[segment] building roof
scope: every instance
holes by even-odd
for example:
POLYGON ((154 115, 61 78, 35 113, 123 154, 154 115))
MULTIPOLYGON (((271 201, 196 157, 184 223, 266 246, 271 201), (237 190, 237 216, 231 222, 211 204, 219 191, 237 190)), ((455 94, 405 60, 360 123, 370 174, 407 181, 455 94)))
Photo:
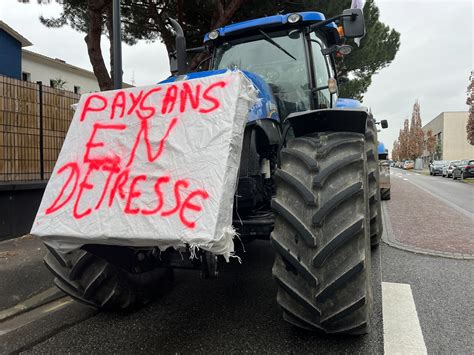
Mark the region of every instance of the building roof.
MULTIPOLYGON (((80 75, 89 77, 96 80, 95 74, 91 71, 72 65, 61 59, 57 58, 53 58, 37 53, 24 49, 22 49, 22 54, 24 58, 29 58, 29 59, 42 62, 48 65, 59 67, 63 69, 67 69, 70 71, 75 72, 80 75)), ((127 83, 123 83, 124 88, 131 87, 133 86, 127 83)))
POLYGON ((32 44, 30 41, 21 35, 9 26, 4 22, 0 20, 0 29, 1 29, 7 33, 21 43, 21 46, 24 47, 31 46, 32 44))

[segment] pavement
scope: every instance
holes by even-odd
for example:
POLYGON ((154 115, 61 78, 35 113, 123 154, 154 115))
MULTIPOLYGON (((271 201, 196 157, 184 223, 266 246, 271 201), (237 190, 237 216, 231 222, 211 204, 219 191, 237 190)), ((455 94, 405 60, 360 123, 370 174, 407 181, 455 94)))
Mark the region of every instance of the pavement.
POLYGON ((470 259, 474 257, 474 240, 473 236, 474 224, 474 214, 470 212, 474 206, 474 186, 470 184, 465 184, 440 177, 420 175, 415 172, 408 172, 398 169, 391 169, 391 191, 392 199, 388 201, 385 206, 390 217, 390 222, 395 241, 407 247, 414 252, 423 252, 441 256, 470 259))

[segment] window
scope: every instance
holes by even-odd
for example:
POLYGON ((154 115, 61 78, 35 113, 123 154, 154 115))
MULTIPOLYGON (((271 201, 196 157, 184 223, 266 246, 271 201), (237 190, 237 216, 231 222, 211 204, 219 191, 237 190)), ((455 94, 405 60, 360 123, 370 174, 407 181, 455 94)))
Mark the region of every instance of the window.
POLYGON ((317 91, 318 99, 318 104, 319 108, 329 108, 331 105, 331 94, 327 88, 328 84, 329 75, 329 67, 326 58, 322 53, 321 50, 325 47, 323 43, 317 36, 314 32, 311 35, 311 40, 313 59, 315 70, 316 89, 327 87, 317 91))
POLYGON ((52 79, 50 79, 50 87, 53 88, 55 87, 56 81, 52 79))
POLYGON ((214 60, 214 69, 221 69, 227 68, 232 69, 237 68, 255 73, 261 76, 271 87, 279 109, 280 118, 284 118, 291 113, 310 109, 310 95, 308 77, 306 70, 303 35, 290 37, 286 31, 268 32, 268 34, 273 40, 292 55, 289 55, 271 43, 262 35, 233 40, 217 48, 214 60))
POLYGON ((74 93, 77 94, 81 94, 81 87, 79 86, 74 86, 74 93))
POLYGON ((22 80, 25 81, 31 81, 31 73, 26 72, 22 72, 22 80))

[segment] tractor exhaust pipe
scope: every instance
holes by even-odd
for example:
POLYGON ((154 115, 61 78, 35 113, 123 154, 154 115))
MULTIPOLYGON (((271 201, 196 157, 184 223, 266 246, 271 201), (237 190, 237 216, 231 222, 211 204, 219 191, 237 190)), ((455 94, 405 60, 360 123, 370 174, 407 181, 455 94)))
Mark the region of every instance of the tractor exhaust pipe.
POLYGON ((177 75, 182 75, 186 74, 187 70, 186 57, 186 41, 183 30, 179 23, 175 19, 169 18, 171 24, 176 33, 176 47, 177 69, 177 75))

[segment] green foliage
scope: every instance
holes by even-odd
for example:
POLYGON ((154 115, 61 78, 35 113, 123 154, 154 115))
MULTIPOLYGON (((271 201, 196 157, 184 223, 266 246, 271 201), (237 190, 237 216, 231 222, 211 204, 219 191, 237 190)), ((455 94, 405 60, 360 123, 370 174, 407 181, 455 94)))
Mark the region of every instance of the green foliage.
POLYGON ((51 81, 52 87, 58 89, 64 90, 67 83, 67 81, 63 80, 63 79, 59 77, 55 79, 52 79, 51 81))

